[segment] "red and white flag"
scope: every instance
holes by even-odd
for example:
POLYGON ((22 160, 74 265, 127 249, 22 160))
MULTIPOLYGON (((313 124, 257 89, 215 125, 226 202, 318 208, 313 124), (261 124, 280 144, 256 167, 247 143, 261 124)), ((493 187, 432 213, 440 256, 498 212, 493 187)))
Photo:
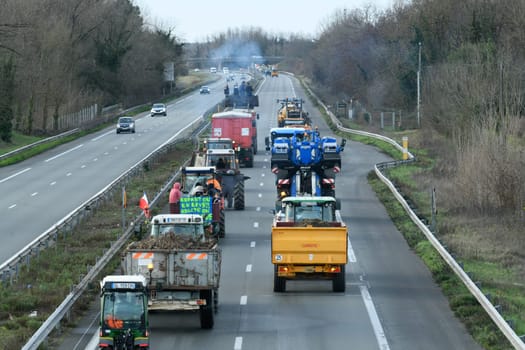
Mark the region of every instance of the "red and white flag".
POLYGON ((143 210, 146 217, 148 218, 150 217, 149 208, 149 202, 145 191, 144 191, 142 196, 139 201, 139 207, 143 210))

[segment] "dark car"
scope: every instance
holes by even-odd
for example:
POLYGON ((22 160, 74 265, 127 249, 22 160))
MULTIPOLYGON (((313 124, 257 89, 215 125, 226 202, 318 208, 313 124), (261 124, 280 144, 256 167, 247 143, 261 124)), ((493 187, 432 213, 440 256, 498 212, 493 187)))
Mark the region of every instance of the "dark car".
POLYGON ((122 132, 126 132, 135 133, 135 123, 133 118, 124 116, 125 117, 120 117, 117 123, 116 133, 118 134, 122 132))
POLYGON ((210 88, 207 86, 202 86, 200 89, 200 94, 210 94, 210 88))
POLYGON ((153 105, 150 113, 151 115, 151 117, 153 117, 157 115, 167 116, 167 112, 166 105, 162 103, 156 103, 154 104, 153 105))

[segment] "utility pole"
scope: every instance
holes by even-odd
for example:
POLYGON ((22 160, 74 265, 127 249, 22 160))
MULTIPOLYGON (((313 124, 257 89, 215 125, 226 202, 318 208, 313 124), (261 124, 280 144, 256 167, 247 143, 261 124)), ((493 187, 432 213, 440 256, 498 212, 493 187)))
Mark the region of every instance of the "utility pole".
POLYGON ((418 60, 417 81, 417 124, 419 129, 420 127, 420 97, 421 91, 420 93, 421 87, 420 88, 421 82, 420 84, 421 76, 421 42, 419 42, 418 45, 419 48, 418 53, 418 60))

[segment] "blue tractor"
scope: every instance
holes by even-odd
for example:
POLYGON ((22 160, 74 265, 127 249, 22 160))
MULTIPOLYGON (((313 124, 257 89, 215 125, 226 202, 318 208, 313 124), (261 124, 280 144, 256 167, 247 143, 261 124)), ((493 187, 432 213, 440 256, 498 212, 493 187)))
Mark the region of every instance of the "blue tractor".
POLYGON ((304 194, 308 194, 316 196, 330 196, 335 197, 335 175, 341 170, 341 158, 340 154, 344 149, 346 142, 344 138, 339 146, 335 137, 321 137, 317 131, 311 130, 306 130, 302 133, 296 133, 290 137, 275 137, 271 149, 271 165, 272 171, 276 176, 276 185, 279 198, 304 194))

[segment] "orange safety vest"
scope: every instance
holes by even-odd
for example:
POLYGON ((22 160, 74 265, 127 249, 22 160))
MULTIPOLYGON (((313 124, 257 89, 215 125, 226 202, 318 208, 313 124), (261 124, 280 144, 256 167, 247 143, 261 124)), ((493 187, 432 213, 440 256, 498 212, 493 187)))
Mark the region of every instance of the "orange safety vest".
POLYGON ((208 181, 207 179, 207 184, 208 184, 212 183, 215 189, 220 190, 218 191, 222 191, 222 188, 219 182, 215 179, 209 179, 208 181))

